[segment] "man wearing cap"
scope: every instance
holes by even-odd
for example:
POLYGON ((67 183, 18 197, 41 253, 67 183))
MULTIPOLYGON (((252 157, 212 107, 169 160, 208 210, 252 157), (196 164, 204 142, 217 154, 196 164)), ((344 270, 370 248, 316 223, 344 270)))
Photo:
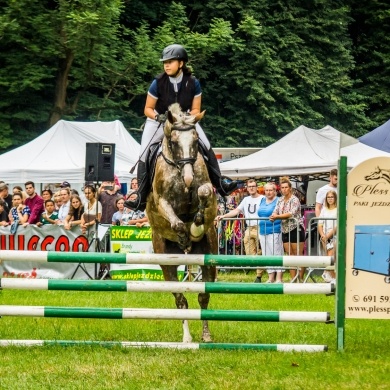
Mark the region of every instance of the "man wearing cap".
POLYGON ((31 211, 31 213, 27 222, 27 223, 23 225, 31 224, 35 224, 40 221, 40 217, 44 210, 44 201, 42 197, 38 195, 35 191, 35 184, 31 181, 27 181, 25 184, 25 189, 28 196, 25 201, 25 205, 29 207, 31 211))
POLYGON ((13 206, 12 203, 12 195, 9 194, 8 189, 8 183, 3 182, 5 181, 0 181, 0 198, 4 200, 6 204, 5 206, 5 210, 7 213, 7 215, 13 206))
POLYGON ((69 182, 68 181, 64 181, 60 184, 60 188, 71 188, 71 186, 69 182))

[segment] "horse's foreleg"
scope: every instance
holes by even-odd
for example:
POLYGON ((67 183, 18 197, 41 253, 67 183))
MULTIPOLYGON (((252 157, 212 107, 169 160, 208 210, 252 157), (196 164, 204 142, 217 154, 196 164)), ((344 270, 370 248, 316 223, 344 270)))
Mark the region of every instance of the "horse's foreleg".
MULTIPOLYGON (((177 276, 177 266, 167 266, 161 265, 165 281, 174 281, 179 283, 177 276)), ((176 307, 179 309, 188 309, 188 301, 182 293, 172 293, 175 298, 176 307)), ((192 343, 192 337, 189 328, 188 320, 182 320, 183 330, 183 343, 192 343)))
POLYGON ((178 218, 171 205, 164 199, 160 197, 158 205, 158 211, 162 217, 166 219, 171 225, 172 230, 177 234, 179 247, 185 252, 191 252, 191 241, 185 223, 178 218))
MULTIPOLYGON (((194 218, 194 222, 191 225, 190 230, 191 240, 197 242, 201 240, 205 233, 205 214, 208 215, 208 209, 213 202, 209 202, 213 197, 213 188, 210 183, 202 184, 198 189, 198 196, 199 202, 198 211, 194 218)), ((216 210, 213 211, 216 212, 216 210)))
MULTIPOLYGON (((214 282, 216 274, 216 267, 202 266, 202 282, 214 282)), ((205 342, 212 342, 212 339, 207 320, 202 320, 202 340, 205 342)), ((198 296, 198 302, 201 309, 207 309, 209 303, 210 297, 210 293, 200 293, 198 296)))

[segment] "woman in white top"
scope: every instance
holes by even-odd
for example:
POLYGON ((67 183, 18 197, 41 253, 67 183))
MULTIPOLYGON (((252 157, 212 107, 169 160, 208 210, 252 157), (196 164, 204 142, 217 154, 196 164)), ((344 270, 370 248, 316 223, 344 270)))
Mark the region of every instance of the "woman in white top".
POLYGON ((96 198, 96 188, 92 185, 86 185, 84 188, 84 194, 87 200, 87 201, 84 205, 84 212, 81 218, 81 222, 80 226, 84 235, 86 233, 87 229, 95 225, 95 223, 100 221, 102 212, 102 206, 100 202, 96 198))
MULTIPOLYGON (((331 220, 319 220, 318 225, 318 230, 320 238, 320 241, 323 247, 325 253, 329 256, 334 256, 335 252, 336 241, 335 240, 337 228, 337 192, 331 190, 326 193, 326 196, 324 206, 321 210, 319 217, 327 218, 331 218, 331 220)), ((322 276, 326 282, 330 282, 335 279, 335 271, 325 271, 322 276)))

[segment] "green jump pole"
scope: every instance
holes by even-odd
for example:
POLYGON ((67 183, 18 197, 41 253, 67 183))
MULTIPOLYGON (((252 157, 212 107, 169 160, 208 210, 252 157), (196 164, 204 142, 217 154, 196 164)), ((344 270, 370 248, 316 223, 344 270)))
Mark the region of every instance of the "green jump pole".
POLYGON ((336 268, 337 272, 336 285, 336 311, 335 320, 337 332, 337 351, 344 351, 345 325, 345 295, 346 287, 345 283, 346 279, 346 241, 347 237, 346 232, 347 219, 346 214, 347 184, 347 159, 345 156, 341 156, 339 161, 338 174, 338 194, 337 217, 337 259, 336 268))

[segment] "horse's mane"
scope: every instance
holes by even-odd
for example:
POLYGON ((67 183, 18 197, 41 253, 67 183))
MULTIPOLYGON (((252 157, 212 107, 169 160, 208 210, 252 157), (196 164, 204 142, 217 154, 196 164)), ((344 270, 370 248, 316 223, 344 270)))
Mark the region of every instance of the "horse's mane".
POLYGON ((172 114, 175 120, 175 125, 190 125, 194 124, 195 120, 195 116, 191 115, 186 114, 188 113, 183 112, 179 104, 177 103, 172 103, 174 104, 170 105, 168 109, 172 114))

